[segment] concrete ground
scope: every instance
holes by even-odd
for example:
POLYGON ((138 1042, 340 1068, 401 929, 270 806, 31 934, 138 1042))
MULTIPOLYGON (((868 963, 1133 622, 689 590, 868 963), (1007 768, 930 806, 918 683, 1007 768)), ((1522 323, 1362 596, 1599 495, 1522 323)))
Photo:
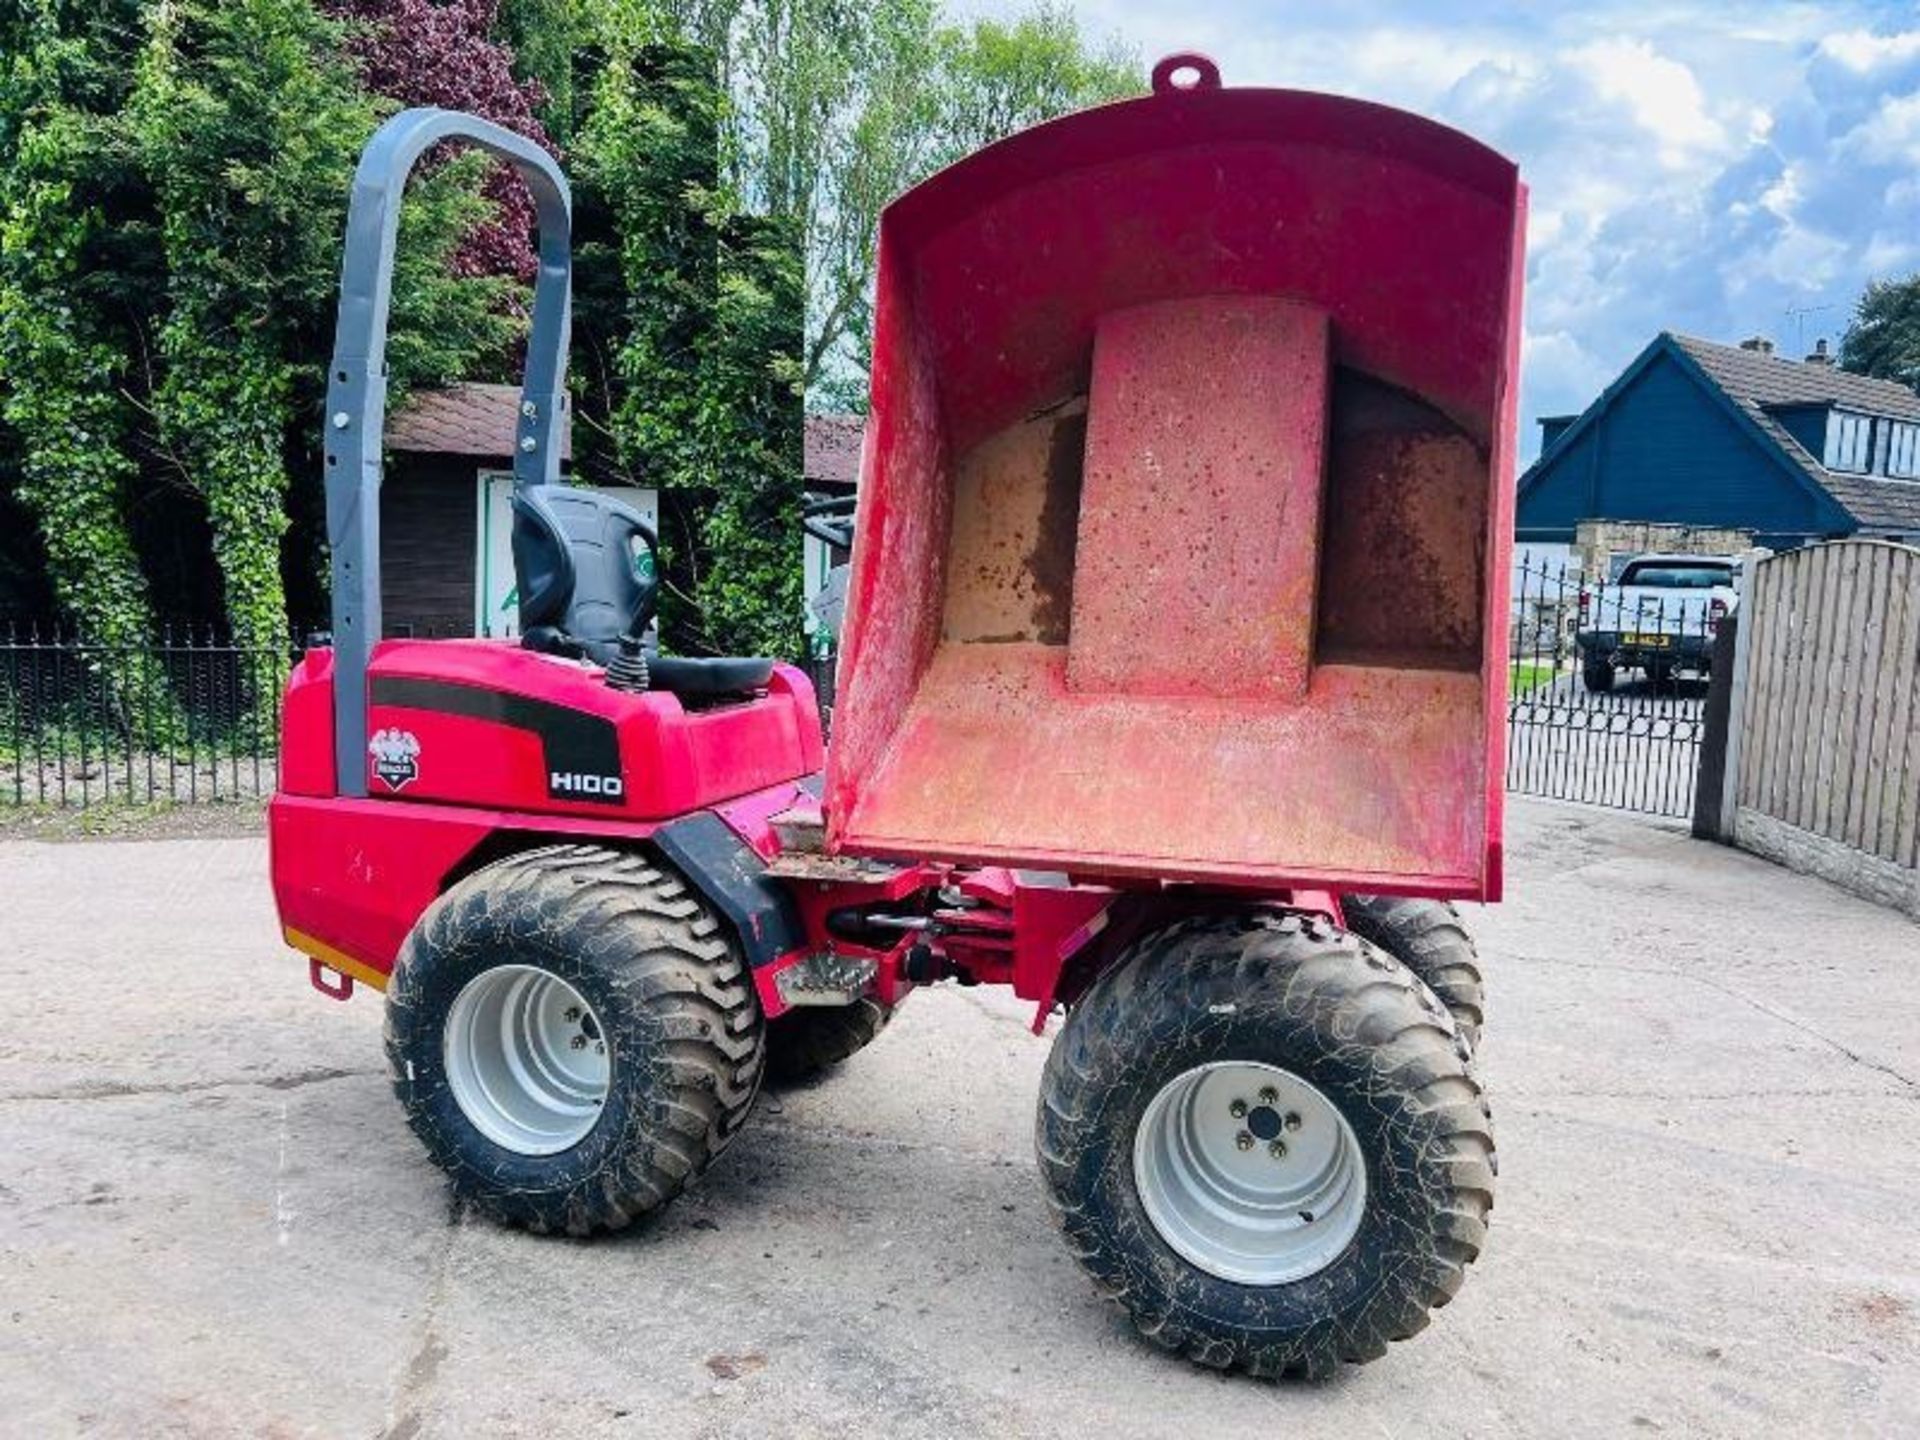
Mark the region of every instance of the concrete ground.
POLYGON ((1907 1435, 1920 1425, 1920 928, 1814 881, 1634 820, 1522 801, 1511 816, 1511 901, 1474 916, 1493 987, 1486 1065, 1504 1162, 1490 1245, 1457 1301, 1418 1339, 1324 1386, 1272 1386, 1199 1372, 1146 1346, 1094 1294, 1051 1233, 1033 1171, 1031 1107, 1046 1046, 1004 998, 949 990, 919 996, 880 1042, 825 1084, 770 1098, 704 1184, 643 1233, 599 1243, 547 1242, 457 1218, 379 1073, 377 1000, 321 1000, 276 937, 260 839, 0 845, 0 1433, 19 1435, 1190 1436, 1907 1435))

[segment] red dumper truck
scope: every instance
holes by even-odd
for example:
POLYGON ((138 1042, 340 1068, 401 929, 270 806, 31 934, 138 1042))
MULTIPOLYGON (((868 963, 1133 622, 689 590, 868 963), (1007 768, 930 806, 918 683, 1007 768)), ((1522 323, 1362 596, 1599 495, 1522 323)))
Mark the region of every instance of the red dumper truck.
POLYGON ((1057 1025, 1035 1127, 1045 1197, 1074 1256, 1152 1341, 1207 1365, 1312 1377, 1379 1356, 1454 1295, 1486 1237, 1497 1159, 1473 1056, 1484 1004, 1474 950, 1448 900, 1499 897, 1504 655, 1524 193, 1511 162, 1439 124, 1353 99, 1223 85, 1207 58, 1164 60, 1147 96, 1058 119, 988 147, 897 198, 881 219, 872 381, 831 749, 806 675, 770 658, 661 656, 651 644, 653 534, 633 510, 558 475, 569 303, 568 187, 551 158, 512 134, 450 111, 406 111, 372 140, 354 182, 325 433, 334 626, 292 672, 271 825, 273 887, 285 933, 325 994, 384 991, 391 1081, 411 1127, 470 1209, 531 1231, 585 1236, 630 1225, 671 1202, 745 1129, 763 1082, 836 1065, 872 1039, 919 986, 1002 985, 1057 1025), (422 153, 456 140, 512 162, 537 199, 541 253, 517 442, 512 536, 522 634, 515 640, 383 639, 378 529, 388 305, 401 190, 422 153))

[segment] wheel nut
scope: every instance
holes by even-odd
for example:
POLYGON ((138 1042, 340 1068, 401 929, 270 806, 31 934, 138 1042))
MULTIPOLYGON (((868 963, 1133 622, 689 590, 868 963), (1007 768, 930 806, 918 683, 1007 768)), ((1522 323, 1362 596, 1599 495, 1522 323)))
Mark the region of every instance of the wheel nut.
POLYGON ((607 1052, 604 1042, 597 1042, 595 1045, 595 1052, 599 1055, 603 1055, 607 1052))
POLYGON ((1269 1154, 1276 1160, 1284 1159, 1288 1152, 1286 1144, 1280 1140, 1276 1139, 1269 1144, 1269 1154))
POLYGON ((1276 1089, 1270 1086, 1262 1088, 1259 1094, 1260 1101, 1264 1104, 1272 1104, 1278 1100, 1278 1093, 1276 1089))
POLYGON ((1248 1105, 1244 1100, 1236 1099, 1230 1103, 1230 1113, 1235 1119, 1244 1117, 1248 1112, 1248 1105))
POLYGON ((570 1048, 577 1050, 584 1049, 587 1043, 586 1036, 577 1034, 569 1040, 570 1048))
POLYGON ((1287 1131, 1298 1131, 1302 1125, 1302 1117, 1296 1112, 1288 1112, 1284 1118, 1284 1125, 1287 1131))
POLYGON ((569 1006, 564 1012, 564 1018, 567 1023, 576 1023, 581 1019, 582 1013, 581 1009, 577 1006, 569 1006))
POLYGON ((1236 1146, 1243 1151, 1250 1150, 1255 1142, 1253 1135, 1246 1131, 1240 1131, 1236 1137, 1236 1146))

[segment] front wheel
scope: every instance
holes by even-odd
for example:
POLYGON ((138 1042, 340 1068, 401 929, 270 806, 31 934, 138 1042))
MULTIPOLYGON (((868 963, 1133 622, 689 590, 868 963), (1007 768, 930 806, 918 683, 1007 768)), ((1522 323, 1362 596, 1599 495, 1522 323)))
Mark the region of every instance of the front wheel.
POLYGON ((846 1006, 796 1008, 768 1023, 766 1069, 768 1084, 794 1085, 831 1070, 876 1039, 889 1022, 892 1010, 868 996, 846 1006))
POLYGON ((1076 1005, 1047 1062, 1036 1130, 1041 1166, 1057 1219, 1075 1256, 1151 1341, 1208 1366, 1317 1377, 1382 1355, 1389 1342, 1412 1335, 1456 1292, 1483 1243, 1492 1199, 1494 1152, 1490 1125, 1448 1012, 1400 963, 1357 937, 1305 916, 1248 914, 1185 922, 1140 940, 1076 1005))
POLYGON ((1401 962, 1446 1005, 1469 1051, 1478 1047, 1486 1009, 1485 985, 1475 945, 1456 908, 1447 902, 1402 897, 1349 894, 1340 899, 1346 927, 1401 962))
POLYGON ((1593 693, 1607 693, 1613 689, 1616 677, 1616 670, 1613 664, 1603 659, 1588 659, 1583 663, 1582 678, 1586 689, 1593 693))

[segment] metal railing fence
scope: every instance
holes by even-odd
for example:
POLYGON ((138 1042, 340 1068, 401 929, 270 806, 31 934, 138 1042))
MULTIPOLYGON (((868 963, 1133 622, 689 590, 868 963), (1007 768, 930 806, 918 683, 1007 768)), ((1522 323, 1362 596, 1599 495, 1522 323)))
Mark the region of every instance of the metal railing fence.
POLYGON ((1660 594, 1589 579, 1573 566, 1529 564, 1516 567, 1512 589, 1506 782, 1510 791, 1685 819, 1692 811, 1713 640, 1719 617, 1706 597, 1660 594))
MULTIPOLYGON (((278 709, 288 670, 303 643, 244 644, 206 624, 166 626, 146 643, 114 646, 70 629, 39 623, 0 623, 0 807, 46 806, 60 808, 265 799, 278 779, 278 709)), ((834 660, 829 656, 808 661, 807 669, 817 689, 823 728, 830 731, 834 692, 834 660)))
POLYGON ((293 651, 290 643, 244 645, 203 626, 168 626, 142 644, 110 644, 71 630, 34 624, 0 626, 0 804, 65 807, 256 798, 270 794, 276 781, 277 714, 280 694, 293 651))

